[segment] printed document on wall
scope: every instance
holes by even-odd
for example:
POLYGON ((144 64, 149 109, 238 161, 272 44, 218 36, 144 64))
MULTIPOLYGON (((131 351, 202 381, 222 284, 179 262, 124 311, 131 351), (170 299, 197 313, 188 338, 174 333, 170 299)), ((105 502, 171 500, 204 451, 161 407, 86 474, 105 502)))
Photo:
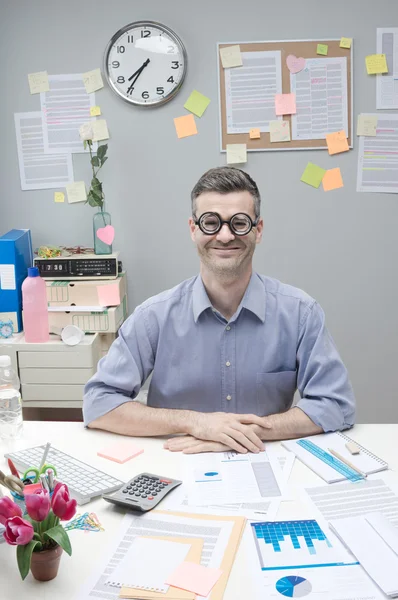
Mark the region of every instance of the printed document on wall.
POLYGON ((376 109, 398 109, 398 28, 377 28, 377 54, 385 54, 389 73, 377 75, 377 94, 376 109))
POLYGON ((15 113, 14 117, 15 123, 18 156, 20 173, 21 185, 21 190, 47 189, 63 187, 74 180, 72 160, 71 154, 47 154, 44 149, 41 111, 35 112, 15 113))
POLYGON ((376 136, 359 136, 359 142, 357 184, 357 192, 364 192, 398 193, 398 115, 394 114, 382 114, 374 115, 366 114, 365 117, 376 116, 377 120, 376 136))
POLYGON ((282 94, 281 51, 264 51, 260 52, 242 52, 243 66, 224 70, 225 80, 227 134, 249 133, 250 129, 257 128, 262 132, 269 132, 269 122, 283 117, 275 117, 275 94, 282 94))
MULTIPOLYGON (((43 129, 44 147, 46 153, 78 153, 89 152, 84 150, 83 143, 79 135, 79 127, 86 122, 96 120, 90 113, 90 108, 96 105, 95 98, 95 93, 88 94, 85 88, 82 74, 48 75, 50 90, 40 94, 41 106, 43 121, 43 129)), ((97 143, 93 143, 92 149, 97 150, 97 143)))
POLYGON ((348 124, 347 62, 345 57, 329 58, 318 58, 306 59, 305 69, 296 74, 290 74, 291 93, 296 94, 296 107, 297 113, 291 117, 292 129, 292 140, 325 139, 327 134, 343 130, 349 137, 348 124))

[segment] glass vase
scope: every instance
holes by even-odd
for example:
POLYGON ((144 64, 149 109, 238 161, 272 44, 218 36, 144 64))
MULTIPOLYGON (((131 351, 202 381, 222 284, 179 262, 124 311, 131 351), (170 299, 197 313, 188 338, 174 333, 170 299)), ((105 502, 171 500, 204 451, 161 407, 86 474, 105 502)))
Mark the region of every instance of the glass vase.
POLYGON ((107 212, 99 210, 93 217, 93 226, 94 246, 94 250, 95 254, 99 255, 112 254, 112 244, 107 244, 106 241, 102 241, 98 236, 98 231, 101 230, 99 235, 103 235, 105 230, 106 226, 111 225, 111 215, 107 212))

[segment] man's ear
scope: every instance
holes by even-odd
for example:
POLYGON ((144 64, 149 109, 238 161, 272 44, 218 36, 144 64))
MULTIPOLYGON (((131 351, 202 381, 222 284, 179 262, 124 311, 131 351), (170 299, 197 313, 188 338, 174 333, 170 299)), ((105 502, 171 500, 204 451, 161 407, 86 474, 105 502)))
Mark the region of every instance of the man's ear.
POLYGON ((195 230, 196 226, 192 217, 190 217, 188 221, 189 226, 190 230, 191 239, 195 242, 195 230))
POLYGON ((256 242, 257 244, 261 242, 263 231, 264 226, 264 222, 262 218, 260 218, 256 228, 256 242))

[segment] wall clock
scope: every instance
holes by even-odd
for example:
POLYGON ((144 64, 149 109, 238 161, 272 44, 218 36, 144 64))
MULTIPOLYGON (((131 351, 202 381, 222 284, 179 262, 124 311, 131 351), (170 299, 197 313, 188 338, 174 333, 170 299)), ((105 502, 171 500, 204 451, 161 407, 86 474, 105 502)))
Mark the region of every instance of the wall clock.
POLYGON ((181 87, 187 71, 187 54, 184 45, 179 37, 168 27, 154 21, 136 21, 122 28, 112 37, 107 46, 104 58, 104 72, 112 90, 125 101, 134 105, 145 106, 159 106, 169 101, 177 94, 181 87))

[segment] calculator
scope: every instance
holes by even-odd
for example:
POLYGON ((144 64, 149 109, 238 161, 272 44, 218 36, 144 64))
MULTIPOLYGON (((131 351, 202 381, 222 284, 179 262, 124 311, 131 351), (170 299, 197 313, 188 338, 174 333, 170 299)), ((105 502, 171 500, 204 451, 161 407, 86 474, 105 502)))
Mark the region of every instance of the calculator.
POLYGON ((182 481, 177 480, 167 477, 156 475, 149 473, 141 473, 129 481, 119 489, 116 493, 103 495, 104 499, 109 502, 135 511, 144 512, 148 511, 156 507, 163 498, 171 491, 178 486, 182 484, 182 481))

